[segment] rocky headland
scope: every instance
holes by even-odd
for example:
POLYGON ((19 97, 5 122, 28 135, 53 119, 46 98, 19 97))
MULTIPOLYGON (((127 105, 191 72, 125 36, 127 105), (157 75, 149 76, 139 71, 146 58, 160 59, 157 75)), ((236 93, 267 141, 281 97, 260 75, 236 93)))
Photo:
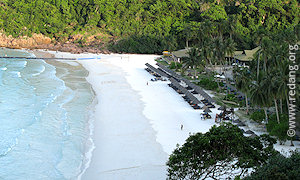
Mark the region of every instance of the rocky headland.
MULTIPOLYGON (((27 36, 23 36, 19 37, 16 38, 10 35, 8 36, 3 33, 0 33, 0 47, 19 49, 24 48, 33 50, 34 49, 45 49, 64 52, 70 52, 75 54, 84 53, 82 52, 95 53, 103 53, 105 54, 110 53, 105 47, 104 49, 104 44, 100 42, 92 41, 83 46, 78 43, 76 43, 80 37, 81 36, 71 36, 69 39, 62 43, 63 42, 57 42, 53 37, 52 39, 42 34, 32 34, 32 36, 31 37, 27 36)), ((89 38, 93 40, 93 37, 89 38)))

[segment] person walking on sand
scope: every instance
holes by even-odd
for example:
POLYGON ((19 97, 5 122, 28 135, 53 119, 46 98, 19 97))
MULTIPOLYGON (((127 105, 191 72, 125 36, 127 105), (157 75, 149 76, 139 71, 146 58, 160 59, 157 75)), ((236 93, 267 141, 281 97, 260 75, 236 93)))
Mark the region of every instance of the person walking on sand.
POLYGON ((181 123, 181 130, 183 130, 183 125, 181 123))
POLYGON ((147 80, 147 84, 148 86, 148 82, 147 80))
POLYGON ((215 121, 216 124, 218 121, 218 114, 216 114, 215 121))

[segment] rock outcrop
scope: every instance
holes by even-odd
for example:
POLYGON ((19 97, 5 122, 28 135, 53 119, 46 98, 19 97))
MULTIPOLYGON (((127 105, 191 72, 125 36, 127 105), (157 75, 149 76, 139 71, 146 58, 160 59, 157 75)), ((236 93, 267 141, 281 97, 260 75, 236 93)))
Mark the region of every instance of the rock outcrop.
POLYGON ((5 34, 1 33, 0 34, 0 45, 1 47, 14 48, 18 49, 21 48, 26 48, 31 49, 39 46, 40 45, 47 45, 51 44, 51 39, 41 34, 33 34, 32 37, 24 36, 16 38, 15 38, 10 35, 11 36, 6 36, 5 34))
POLYGON ((0 33, 0 47, 4 47, 8 48, 19 49, 23 48, 30 49, 47 49, 57 51, 76 53, 81 53, 85 52, 94 53, 106 53, 104 54, 110 53, 110 52, 106 50, 102 50, 105 48, 94 45, 93 45, 81 47, 75 43, 73 42, 77 39, 81 37, 78 34, 78 37, 71 37, 70 41, 66 41, 66 43, 63 43, 55 42, 55 40, 45 36, 41 34, 33 34, 32 37, 24 36, 16 38, 9 36, 4 35, 6 34, 0 33))

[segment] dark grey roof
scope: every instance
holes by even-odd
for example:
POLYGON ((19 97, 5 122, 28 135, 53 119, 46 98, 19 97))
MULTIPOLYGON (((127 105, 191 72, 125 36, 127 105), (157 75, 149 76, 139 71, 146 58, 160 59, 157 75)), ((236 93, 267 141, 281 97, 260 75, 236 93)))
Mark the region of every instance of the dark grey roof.
POLYGON ((175 78, 180 80, 182 77, 172 70, 163 65, 159 63, 157 63, 157 67, 158 66, 163 70, 168 73, 175 78))
POLYGON ((226 107, 222 106, 221 106, 217 109, 220 110, 226 110, 226 107))
POLYGON ((250 136, 248 137, 253 138, 257 137, 258 136, 254 133, 250 136))
POLYGON ((245 131, 245 134, 254 134, 254 132, 250 130, 245 131))
POLYGON ((194 103, 196 104, 200 104, 201 102, 191 93, 185 88, 178 83, 174 78, 170 78, 171 83, 183 93, 194 103))
POLYGON ((209 113, 207 112, 212 112, 208 107, 204 109, 204 112, 209 113))
POLYGON ((246 126, 245 123, 241 122, 240 122, 236 125, 239 126, 246 126))
POLYGON ((187 84, 189 86, 194 89, 195 93, 196 92, 206 99, 211 103, 213 103, 216 101, 210 97, 203 89, 186 79, 179 75, 175 72, 172 70, 161 64, 157 63, 157 64, 161 69, 169 74, 173 77, 179 80, 181 80, 187 84))
POLYGON ((184 78, 182 78, 182 82, 183 80, 187 85, 191 87, 199 94, 206 99, 211 103, 215 102, 215 100, 213 99, 201 88, 188 80, 184 78))
POLYGON ((169 77, 167 76, 169 75, 164 72, 154 67, 148 63, 144 64, 152 71, 162 76, 167 77, 169 77))

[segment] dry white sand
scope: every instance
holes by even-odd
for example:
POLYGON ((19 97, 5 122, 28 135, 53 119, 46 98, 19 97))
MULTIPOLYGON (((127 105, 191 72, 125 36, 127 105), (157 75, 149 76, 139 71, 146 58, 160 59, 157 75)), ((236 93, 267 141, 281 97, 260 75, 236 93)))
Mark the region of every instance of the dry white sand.
MULTIPOLYGON (((95 147, 88 167, 80 178, 89 180, 98 179, 104 179, 108 180, 113 179, 136 179, 166 179, 166 164, 168 157, 176 147, 177 144, 183 144, 190 133, 205 132, 214 124, 214 114, 211 120, 201 121, 200 116, 201 110, 195 110, 186 103, 181 96, 168 86, 168 82, 151 82, 150 79, 154 77, 144 70, 146 61, 154 66, 156 56, 150 55, 120 55, 116 54, 108 55, 83 54, 77 55, 67 53, 48 51, 58 57, 74 57, 76 58, 101 57, 101 60, 85 60, 79 61, 90 73, 87 79, 91 84, 97 95, 98 103, 95 108, 94 119, 94 128, 92 137, 95 147), (183 125, 183 130, 180 129, 181 125, 183 125)), ((76 62, 69 62, 69 64, 76 66, 76 62)), ((214 112, 220 112, 215 109, 214 112)))
MULTIPOLYGON (((103 179, 108 180, 119 180, 123 179, 127 180, 139 180, 166 179, 166 164, 168 157, 176 147, 177 144, 183 144, 190 133, 207 132, 214 123, 215 114, 221 112, 216 108, 212 109, 212 119, 206 120, 200 120, 200 113, 204 112, 201 110, 195 110, 179 95, 172 89, 168 86, 168 82, 156 81, 155 83, 149 80, 154 77, 144 70, 146 62, 155 65, 154 59, 158 56, 148 55, 121 55, 117 54, 105 55, 85 54, 73 55, 75 54, 48 51, 58 57, 71 57, 78 58, 101 57, 100 60, 82 60, 77 61, 84 66, 90 73, 87 79, 91 84, 97 96, 98 102, 95 108, 92 139, 94 144, 94 148, 91 157, 87 152, 87 155, 90 160, 84 173, 78 178, 89 180, 103 179), (180 129, 181 125, 183 125, 183 130, 180 129)), ((77 62, 69 62, 69 64, 76 66, 77 62)))

